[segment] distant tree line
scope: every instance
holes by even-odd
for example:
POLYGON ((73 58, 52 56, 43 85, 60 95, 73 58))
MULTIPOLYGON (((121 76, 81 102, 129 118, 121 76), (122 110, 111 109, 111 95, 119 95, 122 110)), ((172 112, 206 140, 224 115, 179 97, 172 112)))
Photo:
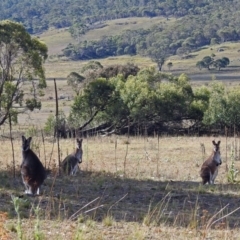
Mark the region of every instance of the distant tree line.
MULTIPOLYGON (((197 50, 206 45, 219 44, 228 41, 235 41, 240 40, 240 28, 235 24, 236 20, 233 16, 233 10, 234 12, 236 17, 240 19, 240 12, 238 13, 232 9, 233 5, 228 2, 221 2, 222 6, 228 3, 228 7, 222 9, 221 11, 210 4, 211 0, 209 2, 208 8, 198 8, 199 14, 185 14, 182 18, 170 23, 167 21, 161 24, 155 25, 148 29, 127 30, 115 36, 106 36, 97 41, 95 40, 81 41, 81 36, 77 45, 69 44, 63 51, 64 55, 74 60, 85 59, 103 58, 111 56, 116 56, 124 54, 128 54, 132 55, 139 54, 145 56, 149 56, 157 64, 160 71, 167 57, 176 54, 183 58, 188 57, 190 53, 197 50)), ((236 2, 235 8, 240 10, 240 4, 236 2)), ((221 68, 222 65, 220 61, 216 64, 221 68)))
POLYGON ((180 17, 191 14, 192 15, 197 15, 212 11, 220 6, 224 9, 226 5, 228 7, 230 3, 235 6, 231 10, 237 11, 236 10, 234 1, 223 1, 204 0, 200 1, 194 0, 143 0, 139 1, 135 0, 123 0, 117 1, 109 0, 105 1, 91 0, 87 1, 81 0, 62 0, 64 1, 54 0, 50 1, 44 0, 39 1, 35 0, 5 0, 0 2, 0 6, 1 10, 0 15, 0 20, 6 19, 10 19, 15 21, 22 22, 29 32, 30 33, 35 33, 47 30, 51 27, 60 28, 73 26, 78 28, 83 23, 90 25, 96 22, 114 19, 130 17, 148 17, 163 16, 167 17, 171 16, 180 17))
MULTIPOLYGON (((1 11, 0 14, 0 19, 11 19, 23 23, 29 33, 38 33, 46 30, 52 27, 59 28, 68 27, 71 35, 79 41, 77 45, 70 44, 63 50, 63 54, 73 60, 101 58, 126 54, 134 55, 139 54, 150 57, 153 61, 157 63, 159 70, 161 70, 166 58, 173 54, 177 54, 182 57, 187 57, 191 52, 200 48, 205 45, 221 43, 227 41, 235 41, 240 40, 240 27, 236 23, 240 18, 240 2, 236 0, 222 0, 218 1, 210 0, 163 0, 159 1, 155 0, 140 0, 101 1, 93 0, 89 1, 77 0, 65 0, 61 1, 57 0, 50 1, 44 0, 40 1, 34 0, 30 1, 24 0, 6 0, 0 2, 1 11), (155 17, 162 16, 166 18, 165 23, 159 24, 147 29, 130 30, 120 33, 116 36, 107 36, 97 41, 81 41, 81 36, 91 29, 97 26, 104 26, 104 21, 121 18, 132 17, 155 17), (168 21, 169 18, 176 18, 176 21, 168 21)), ((221 70, 222 63, 219 60, 218 64, 221 70)))

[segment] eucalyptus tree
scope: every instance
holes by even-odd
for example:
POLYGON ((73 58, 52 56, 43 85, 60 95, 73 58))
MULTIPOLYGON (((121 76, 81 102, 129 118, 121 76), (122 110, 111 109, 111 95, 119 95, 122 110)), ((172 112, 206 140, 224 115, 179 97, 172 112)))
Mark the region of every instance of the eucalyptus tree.
POLYGON ((210 70, 210 66, 211 66, 213 62, 213 58, 209 56, 205 56, 202 60, 204 63, 207 69, 210 70))
POLYGON ((228 91, 227 105, 226 110, 226 125, 229 126, 234 126, 234 125, 239 127, 240 125, 240 113, 239 109, 240 97, 240 89, 239 87, 235 87, 235 88, 228 91))
POLYGON ((161 121, 167 121, 188 119, 190 110, 191 104, 194 98, 194 96, 190 82, 190 78, 186 74, 182 74, 178 77, 173 77, 166 81, 162 82, 156 90, 157 102, 157 114, 160 118, 161 121))
POLYGON ((102 69, 103 67, 100 62, 96 61, 89 61, 88 63, 84 65, 81 69, 82 74, 83 73, 89 70, 95 70, 102 69))
POLYGON ((47 46, 42 42, 36 38, 32 38, 30 35, 21 24, 11 21, 6 20, 0 22, 0 125, 2 125, 9 117, 14 115, 16 117, 19 111, 23 112, 28 109, 32 110, 35 108, 41 108, 41 103, 38 99, 39 89, 46 87, 45 75, 43 65, 44 61, 47 57, 47 46), (24 95, 27 91, 24 85, 28 85, 31 94, 28 94, 26 98, 24 95))
POLYGON ((167 65, 168 69, 170 70, 172 68, 173 64, 172 62, 168 62, 167 65))
POLYGON ((229 65, 230 62, 228 58, 226 57, 221 58, 223 59, 218 59, 214 61, 213 62, 213 66, 216 67, 220 72, 221 68, 224 68, 229 65))
POLYGON ((209 97, 209 102, 208 107, 204 113, 203 119, 203 123, 207 125, 214 125, 219 124, 224 126, 226 123, 226 119, 228 118, 227 113, 227 95, 225 90, 225 86, 221 83, 215 81, 210 84, 210 89, 211 93, 209 97))
POLYGON ((213 65, 214 65, 214 60, 213 58, 209 56, 205 56, 202 60, 197 62, 196 65, 200 70, 203 68, 208 68, 206 69, 210 70, 210 66, 213 65))
POLYGON ((209 105, 209 101, 211 93, 209 88, 206 86, 200 86, 202 87, 195 88, 194 91, 194 96, 193 100, 190 105, 190 117, 196 121, 202 121, 203 119, 204 114, 207 110, 209 105))
POLYGON ((204 68, 206 68, 206 66, 204 62, 203 61, 199 61, 196 63, 196 67, 200 68, 198 69, 200 70, 204 68))
POLYGON ((80 94, 75 97, 74 102, 71 108, 71 112, 69 118, 69 124, 77 128, 81 125, 80 129, 83 128, 91 123, 97 116, 101 115, 101 113, 105 111, 108 106, 112 103, 112 97, 114 93, 114 85, 107 80, 103 78, 98 78, 88 84, 83 90, 80 94))
POLYGON ((196 106, 195 111, 191 105, 194 99, 194 95, 190 84, 190 80, 188 76, 184 74, 178 77, 174 77, 173 75, 159 72, 154 68, 143 69, 135 75, 128 75, 126 78, 122 73, 108 79, 104 78, 99 78, 89 83, 79 95, 75 97, 74 102, 71 108, 71 113, 68 121, 78 129, 82 129, 88 125, 94 127, 102 125, 117 129, 120 132, 129 127, 133 130, 139 127, 150 127, 159 126, 164 122, 171 120, 176 120, 189 119, 189 117, 201 114, 201 106, 196 106))
POLYGON ((169 55, 168 50, 167 52, 167 47, 165 46, 160 46, 158 47, 151 47, 147 50, 147 54, 151 59, 151 60, 157 64, 159 72, 160 71, 161 71, 164 64, 166 60, 169 55))
POLYGON ((240 125, 239 123, 240 119, 239 107, 240 99, 240 88, 238 87, 234 87, 234 89, 226 89, 226 87, 223 83, 219 83, 215 81, 211 83, 209 91, 209 101, 208 99, 207 109, 205 104, 203 111, 204 109, 203 123, 210 126, 215 125, 226 127, 236 126, 239 127, 240 125))

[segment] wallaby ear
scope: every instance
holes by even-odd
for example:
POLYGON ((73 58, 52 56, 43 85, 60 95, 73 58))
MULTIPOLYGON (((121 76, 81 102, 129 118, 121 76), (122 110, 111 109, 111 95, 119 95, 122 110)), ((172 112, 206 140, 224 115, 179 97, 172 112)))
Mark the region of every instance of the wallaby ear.
POLYGON ((212 141, 213 145, 216 145, 215 140, 212 141))
POLYGON ((220 145, 221 141, 218 141, 217 145, 220 145))
POLYGON ((22 141, 24 142, 26 140, 25 136, 22 135, 22 141))
POLYGON ((30 145, 32 138, 32 137, 29 137, 27 140, 30 145))

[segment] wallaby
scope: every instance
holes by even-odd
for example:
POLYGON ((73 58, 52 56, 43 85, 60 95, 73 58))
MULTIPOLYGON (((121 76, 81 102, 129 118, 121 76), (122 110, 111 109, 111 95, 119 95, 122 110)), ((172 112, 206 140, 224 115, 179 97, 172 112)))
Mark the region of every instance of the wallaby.
POLYGON ((40 187, 43 183, 46 177, 47 176, 46 171, 41 162, 35 153, 30 149, 30 145, 32 138, 33 137, 29 137, 27 140, 23 135, 22 138, 22 154, 21 173, 23 181, 23 182, 26 188, 25 193, 28 194, 35 195, 35 194, 39 195, 40 193, 40 187))
POLYGON ((218 173, 219 164, 220 165, 222 164, 220 150, 220 142, 219 140, 217 144, 215 141, 212 141, 213 145, 214 146, 213 151, 209 158, 204 162, 201 168, 200 176, 201 176, 203 185, 204 184, 208 183, 210 184, 214 184, 215 179, 218 173))
POLYGON ((75 175, 79 168, 78 164, 82 162, 82 154, 83 156, 82 143, 83 139, 76 139, 76 148, 74 152, 66 157, 61 164, 62 169, 65 174, 71 175, 75 175))

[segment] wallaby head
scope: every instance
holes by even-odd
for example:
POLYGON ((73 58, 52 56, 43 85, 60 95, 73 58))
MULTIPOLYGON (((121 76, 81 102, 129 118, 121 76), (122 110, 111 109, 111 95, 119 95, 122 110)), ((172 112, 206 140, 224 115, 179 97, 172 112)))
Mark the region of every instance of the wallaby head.
POLYGON ((29 150, 30 148, 30 146, 32 138, 33 137, 29 137, 27 140, 24 135, 23 137, 22 135, 22 151, 25 152, 29 150))
POLYGON ((83 139, 81 139, 77 138, 76 141, 76 146, 75 157, 79 160, 78 163, 81 163, 82 161, 82 152, 83 154, 82 147, 82 143, 83 139))
POLYGON ((216 143, 214 139, 212 142, 214 147, 213 148, 213 153, 214 151, 213 157, 213 161, 215 161, 217 166, 221 165, 222 163, 220 151, 220 145, 221 141, 219 141, 216 143))

